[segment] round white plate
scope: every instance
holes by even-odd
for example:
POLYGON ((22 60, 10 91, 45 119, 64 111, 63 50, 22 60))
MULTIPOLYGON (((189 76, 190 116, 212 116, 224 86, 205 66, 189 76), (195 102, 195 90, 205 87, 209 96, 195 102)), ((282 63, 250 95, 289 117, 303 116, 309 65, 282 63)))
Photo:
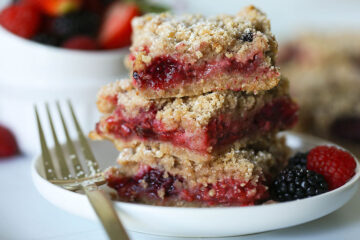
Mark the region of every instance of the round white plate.
MULTIPOLYGON (((115 201, 114 205, 123 223, 128 230, 159 235, 186 237, 217 237, 241 235, 256 233, 288 227, 304 223, 324 216, 340 208, 352 198, 358 189, 359 165, 357 161, 356 173, 353 178, 340 188, 320 195, 305 199, 266 205, 243 207, 186 208, 176 207, 165 207, 115 201)), ((48 182, 44 177, 43 169, 40 155, 34 159, 32 166, 32 175, 34 183, 41 195, 56 206, 69 212, 90 219, 97 219, 85 195, 69 191, 48 182)), ((323 140, 308 136, 288 132, 281 134, 286 136, 288 146, 295 152, 308 150, 316 146, 327 144, 335 145, 323 140)), ((110 143, 104 142, 92 142, 91 145, 95 155, 103 168, 114 165, 118 153, 110 143)))

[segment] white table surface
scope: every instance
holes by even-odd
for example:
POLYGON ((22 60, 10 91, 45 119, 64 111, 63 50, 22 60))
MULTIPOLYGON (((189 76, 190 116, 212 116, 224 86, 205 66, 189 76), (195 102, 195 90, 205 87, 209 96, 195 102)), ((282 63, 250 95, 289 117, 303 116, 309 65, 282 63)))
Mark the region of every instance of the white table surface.
MULTIPOLYGON (((33 185, 30 173, 31 156, 23 156, 15 158, 0 160, 0 240, 7 240, 17 239, 21 240, 32 239, 41 240, 45 239, 56 240, 82 240, 99 240, 107 238, 101 226, 98 222, 94 222, 72 215, 57 208, 42 198, 33 185)), ((224 239, 313 239, 335 240, 346 239, 358 239, 360 235, 360 194, 359 191, 356 195, 349 203, 339 210, 327 216, 315 221, 301 225, 285 229, 253 235, 225 238, 224 239)), ((152 240, 181 239, 148 235, 136 233, 130 233, 132 239, 147 239, 152 240)))

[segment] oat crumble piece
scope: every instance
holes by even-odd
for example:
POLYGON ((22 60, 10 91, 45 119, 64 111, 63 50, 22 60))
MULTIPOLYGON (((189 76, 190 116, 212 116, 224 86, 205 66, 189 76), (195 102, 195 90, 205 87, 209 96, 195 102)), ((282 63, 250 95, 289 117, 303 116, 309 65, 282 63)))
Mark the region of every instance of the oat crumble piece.
POLYGON ((228 15, 221 15, 213 17, 207 17, 200 15, 189 15, 175 16, 169 13, 157 14, 148 14, 134 19, 132 23, 133 29, 133 43, 130 49, 131 53, 128 62, 134 84, 142 96, 150 99, 157 98, 191 96, 217 90, 228 90, 254 92, 271 89, 277 85, 280 79, 280 74, 274 64, 277 51, 277 43, 270 30, 270 22, 262 12, 253 6, 248 6, 234 16, 228 15))
POLYGON ((96 130, 89 135, 94 139, 108 139, 114 142, 119 150, 128 147, 134 147, 145 141, 150 146, 162 145, 163 152, 171 152, 180 157, 187 157, 196 158, 203 161, 213 158, 212 154, 221 148, 236 141, 240 142, 244 145, 260 136, 271 134, 283 129, 288 129, 296 123, 297 117, 297 106, 288 95, 288 82, 284 77, 279 85, 271 90, 254 95, 243 92, 228 91, 207 93, 199 96, 178 98, 159 99, 149 100, 137 94, 136 90, 131 85, 130 80, 122 80, 105 86, 98 94, 98 108, 104 115, 98 124, 96 130))

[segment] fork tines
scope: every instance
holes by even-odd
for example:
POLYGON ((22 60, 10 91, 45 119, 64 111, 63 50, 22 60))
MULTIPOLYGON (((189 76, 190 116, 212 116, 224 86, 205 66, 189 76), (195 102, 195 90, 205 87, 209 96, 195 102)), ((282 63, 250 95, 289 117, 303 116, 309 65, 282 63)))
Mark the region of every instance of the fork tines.
MULTIPOLYGON (((63 180, 72 179, 78 179, 85 178, 86 174, 80 162, 74 142, 71 139, 67 125, 62 111, 59 102, 56 103, 58 113, 63 127, 66 139, 66 145, 68 154, 67 158, 62 147, 59 142, 50 110, 49 105, 45 103, 45 106, 53 138, 56 159, 60 170, 58 173, 55 171, 54 162, 52 158, 46 141, 37 106, 35 106, 35 113, 39 132, 45 175, 48 180, 65 179, 63 180), (74 177, 72 173, 71 173, 66 160, 68 158, 75 174, 74 177)), ((90 176, 93 176, 100 172, 99 166, 93 154, 85 136, 82 131, 70 101, 67 102, 75 128, 76 129, 81 150, 90 176)))

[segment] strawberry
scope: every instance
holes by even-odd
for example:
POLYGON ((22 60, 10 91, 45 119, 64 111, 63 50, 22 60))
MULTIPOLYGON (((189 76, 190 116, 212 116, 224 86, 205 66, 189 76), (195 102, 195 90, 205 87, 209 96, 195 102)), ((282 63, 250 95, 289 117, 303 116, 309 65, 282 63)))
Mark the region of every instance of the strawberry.
POLYGON ((337 188, 345 184, 355 173, 356 163, 354 158, 349 153, 335 147, 327 146, 319 146, 312 149, 309 153, 307 157, 307 169, 314 171, 319 174, 323 175, 329 186, 329 189, 332 190, 337 188))
POLYGON ((123 47, 129 45, 131 42, 131 32, 132 34, 131 20, 136 16, 140 15, 140 11, 138 7, 134 4, 128 3, 124 3, 116 2, 111 5, 105 15, 105 18, 101 28, 100 27, 99 42, 101 47, 105 49, 111 49, 123 47))
POLYGON ((18 153, 18 146, 16 140, 14 136, 9 129, 5 128, 4 126, 0 125, 0 157, 9 157, 14 155, 18 153))
POLYGON ((0 23, 4 28, 17 35, 24 38, 30 38, 34 36, 37 32, 40 26, 41 22, 41 16, 37 9, 35 9, 32 5, 28 4, 15 4, 7 7, 0 12, 0 23))
POLYGON ((83 2, 83 0, 30 0, 35 4, 44 12, 42 13, 52 16, 60 16, 72 11, 76 10, 80 8, 83 2))
POLYGON ((76 36, 74 37, 73 37, 64 42, 62 45, 63 48, 73 49, 82 50, 96 50, 97 48, 97 44, 95 40, 90 37, 86 36, 76 36))

